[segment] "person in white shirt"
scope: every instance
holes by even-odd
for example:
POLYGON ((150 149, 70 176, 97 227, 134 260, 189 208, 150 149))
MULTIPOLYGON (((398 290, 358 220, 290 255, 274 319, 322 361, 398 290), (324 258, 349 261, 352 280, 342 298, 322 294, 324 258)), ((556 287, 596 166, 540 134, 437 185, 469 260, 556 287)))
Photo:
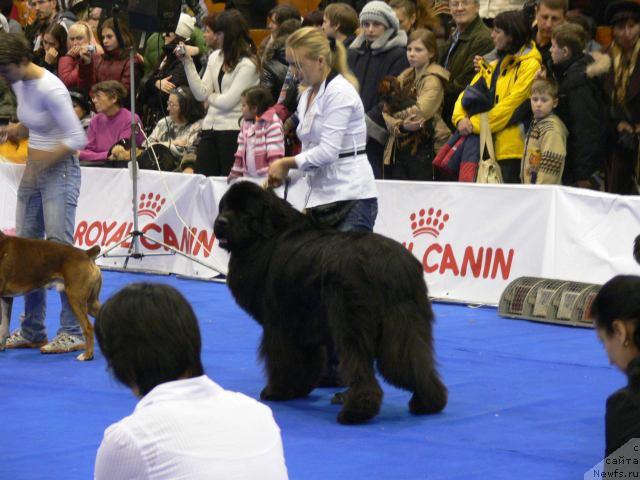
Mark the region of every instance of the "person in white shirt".
POLYGON ((366 155, 366 129, 364 108, 356 87, 357 81, 347 66, 345 49, 342 43, 326 37, 323 33, 312 27, 296 30, 286 41, 286 57, 292 71, 305 89, 298 104, 297 113, 300 122, 297 128, 297 134, 302 144, 302 152, 294 157, 286 157, 271 163, 268 174, 268 184, 275 187, 284 183, 290 169, 298 169, 306 173, 309 185, 308 199, 306 205, 307 212, 320 222, 343 231, 372 231, 377 214, 377 193, 372 169, 366 155))
MULTIPOLYGON (((0 128, 0 136, 15 142, 28 137, 28 157, 24 173, 17 192, 16 231, 18 236, 29 238, 41 238, 73 245, 75 215, 80 186, 80 169, 76 152, 85 146, 87 139, 83 128, 74 110, 69 92, 60 79, 45 69, 30 61, 31 48, 24 36, 14 33, 0 33, 0 77, 10 84, 17 100, 17 115, 20 122, 0 128)), ((48 344, 45 325, 46 293, 45 289, 38 289, 25 296, 25 312, 20 329, 14 331, 7 341, 7 348, 40 348, 41 353, 64 353, 85 348, 84 340, 77 320, 70 307, 65 294, 61 294, 62 306, 59 329, 55 338, 48 344)))
POLYGON ((133 413, 107 428, 97 454, 94 475, 95 480, 128 479, 178 480, 185 479, 284 480, 288 478, 280 432, 269 407, 240 393, 226 391, 206 376, 201 361, 201 339, 197 319, 188 301, 172 286, 150 283, 138 283, 129 285, 112 296, 102 307, 95 323, 96 338, 111 372, 119 382, 129 387, 140 400, 133 413))
POLYGON ((194 51, 182 42, 173 54, 183 62, 189 86, 196 100, 208 102, 208 110, 203 122, 196 158, 196 172, 208 176, 228 176, 234 161, 239 130, 239 120, 241 116, 241 95, 244 90, 259 83, 258 60, 255 46, 250 36, 246 22, 238 11, 231 9, 206 18, 204 36, 205 40, 209 46, 219 48, 210 55, 203 77, 199 76, 191 56, 180 51, 183 47, 188 52, 194 51))

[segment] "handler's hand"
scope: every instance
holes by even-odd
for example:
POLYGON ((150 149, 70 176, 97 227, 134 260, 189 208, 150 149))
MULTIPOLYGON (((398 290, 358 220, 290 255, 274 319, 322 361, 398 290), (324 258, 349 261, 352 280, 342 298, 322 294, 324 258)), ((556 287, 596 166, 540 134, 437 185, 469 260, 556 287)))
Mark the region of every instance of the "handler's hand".
POLYGON ((286 157, 275 161, 269 166, 268 173, 267 186, 273 188, 277 188, 283 184, 287 176, 289 170, 288 161, 291 159, 286 157))

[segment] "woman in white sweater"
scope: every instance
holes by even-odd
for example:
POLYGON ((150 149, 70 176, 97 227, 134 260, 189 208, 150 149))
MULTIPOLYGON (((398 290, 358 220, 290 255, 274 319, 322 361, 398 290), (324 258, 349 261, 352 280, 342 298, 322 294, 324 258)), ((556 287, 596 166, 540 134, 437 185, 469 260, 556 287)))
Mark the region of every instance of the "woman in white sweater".
POLYGON ((218 48, 210 55, 207 66, 201 79, 198 74, 192 58, 177 51, 176 55, 183 61, 190 89, 198 101, 208 101, 208 110, 203 122, 196 160, 196 172, 208 176, 228 176, 234 161, 241 114, 241 95, 244 90, 259 83, 259 72, 255 46, 250 37, 246 22, 237 10, 228 10, 205 19, 205 39, 209 45, 218 48))

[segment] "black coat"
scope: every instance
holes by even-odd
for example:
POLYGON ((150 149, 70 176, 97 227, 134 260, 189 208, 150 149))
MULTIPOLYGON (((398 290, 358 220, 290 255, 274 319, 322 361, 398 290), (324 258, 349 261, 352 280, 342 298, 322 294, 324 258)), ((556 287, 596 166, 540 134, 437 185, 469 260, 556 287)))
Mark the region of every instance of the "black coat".
POLYGON ((581 180, 588 180, 595 172, 604 172, 605 166, 607 129, 607 107, 603 85, 604 77, 608 70, 609 64, 608 57, 599 54, 596 62, 592 56, 581 53, 560 64, 554 65, 553 73, 559 86, 559 102, 556 112, 569 131, 567 142, 567 153, 563 177, 563 184, 572 185, 581 180))
MULTIPOLYGON (((403 32, 405 40, 403 45, 398 35, 392 38, 381 48, 374 50, 365 42, 358 42, 360 36, 353 42, 348 51, 348 65, 360 83, 360 96, 363 102, 365 111, 368 115, 370 111, 375 110, 379 103, 378 86, 381 80, 388 75, 397 76, 409 66, 406 54, 406 36, 403 32)), ((381 115, 379 124, 384 125, 381 115)))
POLYGON ((271 47, 266 53, 267 59, 262 66, 262 71, 260 81, 261 86, 268 88, 272 95, 273 101, 277 102, 279 96, 288 70, 288 64, 286 60, 285 49, 284 42, 280 46, 271 50, 271 47))
POLYGON ((606 442, 605 456, 609 455, 633 438, 640 438, 640 358, 636 358, 630 362, 627 370, 628 380, 628 385, 614 393, 607 399, 605 420, 606 442))

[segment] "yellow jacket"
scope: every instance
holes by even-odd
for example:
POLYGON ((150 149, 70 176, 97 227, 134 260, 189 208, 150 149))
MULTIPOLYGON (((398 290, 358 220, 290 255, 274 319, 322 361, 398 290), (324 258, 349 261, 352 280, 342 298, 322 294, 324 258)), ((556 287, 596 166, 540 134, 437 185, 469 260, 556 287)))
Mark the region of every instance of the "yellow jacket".
MULTIPOLYGON (((524 141, 525 133, 521 124, 507 126, 515 111, 529 100, 532 84, 541 64, 541 55, 532 41, 523 47, 515 54, 506 56, 503 60, 496 86, 494 107, 487 113, 493 138, 496 156, 497 160, 522 158, 524 150, 524 141)), ((476 74, 471 83, 472 85, 484 75, 487 86, 491 85, 491 74, 497 66, 498 60, 494 60, 487 69, 482 69, 476 74)), ((452 117, 453 124, 457 125, 460 120, 467 116, 462 104, 463 91, 457 100, 452 117)), ((470 117, 474 133, 479 135, 480 115, 475 115, 470 117)))

